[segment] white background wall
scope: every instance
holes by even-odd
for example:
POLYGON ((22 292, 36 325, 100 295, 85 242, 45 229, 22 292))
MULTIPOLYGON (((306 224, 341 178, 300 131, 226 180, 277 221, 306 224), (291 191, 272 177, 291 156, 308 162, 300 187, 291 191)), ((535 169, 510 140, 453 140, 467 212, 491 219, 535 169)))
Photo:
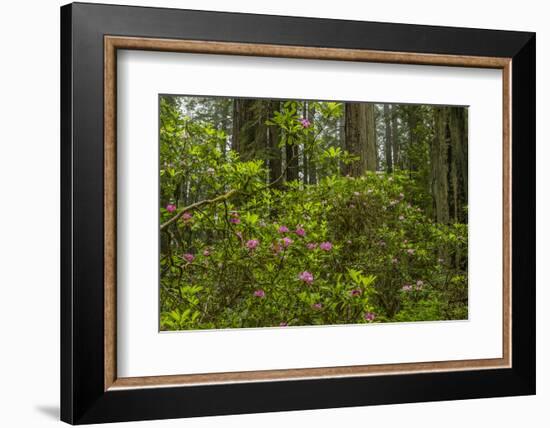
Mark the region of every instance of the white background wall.
MULTIPOLYGON (((59 387, 59 79, 59 7, 63 2, 56 0, 4 1, 0 7, 0 202, 0 425, 8 427, 42 427, 58 425, 59 387)), ((299 426, 305 427, 360 426, 454 427, 497 426, 502 428, 522 426, 538 427, 547 426, 550 420, 546 407, 550 404, 549 331, 550 317, 545 303, 549 300, 550 252, 545 244, 550 238, 547 220, 550 214, 548 187, 550 171, 544 159, 550 159, 549 132, 544 126, 550 113, 546 97, 550 96, 548 78, 549 74, 550 30, 545 2, 536 0, 496 1, 462 0, 454 3, 431 0, 394 0, 362 2, 355 0, 322 1, 316 0, 274 0, 267 2, 236 0, 149 0, 123 2, 127 4, 363 20, 537 31, 537 122, 537 171, 538 181, 537 196, 538 332, 538 395, 533 397, 508 398, 325 410, 149 422, 140 423, 140 426, 179 427, 260 427, 299 426)))

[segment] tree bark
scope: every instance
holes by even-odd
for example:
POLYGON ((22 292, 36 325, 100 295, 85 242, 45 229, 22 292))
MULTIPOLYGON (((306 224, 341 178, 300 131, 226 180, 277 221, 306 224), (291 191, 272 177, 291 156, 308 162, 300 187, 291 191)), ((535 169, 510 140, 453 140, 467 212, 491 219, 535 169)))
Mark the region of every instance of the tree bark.
POLYGON ((249 160, 263 156, 267 146, 267 127, 265 124, 267 109, 267 102, 259 100, 235 98, 234 102, 233 123, 232 150, 237 152, 242 160, 249 160))
MULTIPOLYGON (((302 146, 302 173, 303 171, 302 181, 304 185, 308 184, 309 176, 309 161, 307 151, 307 147, 311 141, 306 141, 302 146)), ((303 117, 309 119, 309 104, 306 100, 303 104, 303 117)))
POLYGON ((468 171, 467 158, 468 154, 467 149, 467 124, 466 109, 461 107, 451 107, 449 110, 450 155, 451 173, 451 181, 453 193, 453 212, 455 221, 467 223, 465 208, 468 198, 468 171))
POLYGON ((376 121, 375 108, 374 104, 365 104, 366 122, 367 129, 366 130, 366 142, 364 154, 364 158, 365 166, 366 170, 371 171, 376 171, 377 169, 378 158, 377 153, 376 130, 376 121))
POLYGON ((391 112, 389 104, 384 104, 383 111, 384 116, 385 134, 385 149, 386 171, 389 173, 393 172, 392 144, 391 121, 391 112))
POLYGON ((391 111, 391 130, 392 144, 393 164, 393 168, 396 169, 398 168, 403 169, 402 161, 402 157, 400 151, 399 143, 398 126, 398 112, 396 106, 392 104, 391 111))
POLYGON ((361 176, 366 170, 375 171, 377 162, 375 122, 374 113, 374 105, 363 103, 347 103, 345 110, 344 130, 345 132, 345 148, 350 154, 360 157, 357 161, 344 165, 343 169, 344 175, 357 176, 361 176))
MULTIPOLYGON (((418 142, 418 133, 417 129, 418 121, 418 110, 419 106, 408 106, 407 110, 407 114, 409 133, 409 153, 413 151, 411 150, 418 142)), ((409 170, 414 171, 418 170, 418 166, 414 164, 414 163, 410 155, 408 156, 409 170)))
POLYGON ((290 181, 297 180, 299 175, 298 174, 299 166, 298 151, 296 145, 287 143, 285 146, 285 155, 286 181, 290 181))
MULTIPOLYGON (((274 187, 280 187, 282 184, 281 180, 277 181, 282 173, 282 154, 281 149, 279 146, 280 134, 278 126, 270 126, 267 128, 268 136, 267 134, 268 142, 268 154, 269 176, 269 182, 274 183, 275 181, 274 187)), ((273 117, 275 111, 278 111, 280 107, 280 101, 271 101, 269 104, 269 117, 273 117)))
MULTIPOLYGON (((317 167, 314 159, 310 156, 308 159, 309 184, 317 184, 317 167)), ((307 117, 313 127, 315 120, 315 107, 308 105, 308 115, 307 117)), ((314 136, 309 137, 313 140, 314 136)), ((313 143, 313 141, 310 142, 313 143)))
POLYGON ((448 116, 448 107, 436 107, 434 110, 434 116, 435 134, 431 146, 431 180, 435 211, 435 220, 441 223, 449 223, 448 186, 448 145, 447 138, 448 116))

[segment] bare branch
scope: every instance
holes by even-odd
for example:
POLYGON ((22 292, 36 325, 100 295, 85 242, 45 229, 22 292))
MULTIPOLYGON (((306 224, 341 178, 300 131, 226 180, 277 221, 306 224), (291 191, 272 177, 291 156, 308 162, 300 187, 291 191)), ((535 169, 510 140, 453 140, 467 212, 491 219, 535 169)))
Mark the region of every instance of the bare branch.
POLYGON ((239 191, 236 189, 232 189, 226 193, 216 197, 212 199, 207 199, 196 202, 183 208, 175 215, 160 226, 160 230, 163 230, 171 224, 175 222, 182 217, 185 212, 190 211, 194 209, 204 205, 211 204, 227 200, 228 199, 235 195, 239 191))

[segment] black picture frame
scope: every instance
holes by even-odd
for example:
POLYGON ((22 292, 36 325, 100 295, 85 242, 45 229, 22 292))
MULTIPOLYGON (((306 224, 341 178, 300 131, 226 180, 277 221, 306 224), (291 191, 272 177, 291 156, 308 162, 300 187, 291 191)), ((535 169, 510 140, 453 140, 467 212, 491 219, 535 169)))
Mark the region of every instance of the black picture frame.
POLYGON ((61 420, 73 424, 78 424, 339 407, 523 395, 535 393, 535 61, 535 33, 260 15, 76 3, 61 7, 61 420), (357 49, 435 54, 503 57, 512 59, 512 367, 504 369, 439 372, 374 376, 118 390, 104 391, 104 244, 104 162, 103 137, 104 39, 106 35, 357 49))

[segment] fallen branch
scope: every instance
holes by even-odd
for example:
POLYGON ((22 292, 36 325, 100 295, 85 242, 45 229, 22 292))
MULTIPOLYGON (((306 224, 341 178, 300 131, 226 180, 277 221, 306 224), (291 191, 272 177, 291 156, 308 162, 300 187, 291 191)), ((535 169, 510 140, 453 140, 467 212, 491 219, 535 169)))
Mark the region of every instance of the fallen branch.
POLYGON ((238 191, 237 189, 233 189, 224 194, 223 194, 212 199, 207 199, 200 201, 194 203, 185 207, 175 215, 167 221, 159 226, 161 231, 182 217, 184 213, 192 210, 204 205, 211 204, 227 200, 228 199, 235 195, 238 191))

